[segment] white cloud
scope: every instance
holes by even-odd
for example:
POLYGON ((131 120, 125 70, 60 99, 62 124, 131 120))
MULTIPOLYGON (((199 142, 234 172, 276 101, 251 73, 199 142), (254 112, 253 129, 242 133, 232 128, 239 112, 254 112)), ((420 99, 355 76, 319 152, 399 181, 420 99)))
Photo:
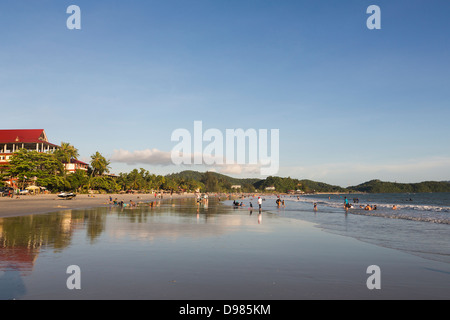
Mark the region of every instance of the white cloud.
MULTIPOLYGON (((124 163, 130 165, 143 164, 167 166, 174 166, 171 156, 172 152, 163 151, 156 149, 137 150, 132 152, 120 149, 121 150, 114 150, 113 154, 111 157, 111 161, 117 163, 124 163)), ((219 172, 223 174, 238 175, 260 175, 262 165, 256 164, 254 165, 246 164, 227 163, 224 157, 221 164, 216 162, 217 159, 207 155, 200 155, 200 158, 213 164, 208 165, 204 163, 198 164, 194 164, 195 154, 188 154, 187 157, 191 159, 191 164, 181 164, 175 166, 187 168, 194 170, 205 170, 219 172)))
POLYGON ((111 158, 111 162, 117 162, 129 164, 139 164, 166 165, 172 165, 171 152, 161 151, 157 149, 153 149, 137 150, 132 152, 125 150, 119 149, 121 150, 115 150, 111 158))

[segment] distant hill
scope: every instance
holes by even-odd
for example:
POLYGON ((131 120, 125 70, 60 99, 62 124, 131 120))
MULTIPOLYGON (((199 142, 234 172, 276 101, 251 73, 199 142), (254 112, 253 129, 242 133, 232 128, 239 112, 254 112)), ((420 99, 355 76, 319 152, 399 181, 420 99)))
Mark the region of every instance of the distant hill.
POLYGON ((404 183, 386 182, 378 180, 372 180, 358 185, 345 188, 338 186, 306 179, 296 179, 288 177, 280 177, 270 176, 264 179, 252 178, 235 178, 222 174, 214 172, 201 172, 190 170, 186 170, 181 172, 166 175, 166 177, 179 180, 193 180, 201 182, 205 187, 207 191, 232 191, 231 185, 240 185, 243 192, 264 191, 268 187, 275 187, 275 192, 281 193, 285 193, 291 190, 301 190, 308 193, 318 192, 323 193, 353 193, 357 192, 370 193, 418 193, 441 192, 450 192, 450 181, 428 181, 417 183, 404 183))
POLYGON ((189 170, 186 170, 181 172, 167 175, 165 177, 176 180, 183 180, 187 181, 190 180, 194 180, 200 182, 204 186, 204 190, 208 192, 226 192, 237 191, 237 189, 233 189, 232 186, 239 185, 240 187, 239 191, 244 192, 250 193, 255 191, 255 184, 260 181, 260 179, 250 178, 242 178, 244 179, 230 177, 219 173, 213 172, 201 172, 189 170))
POLYGON ((222 174, 214 172, 201 172, 190 170, 186 170, 181 172, 166 175, 166 177, 179 180, 179 179, 190 180, 192 179, 204 183, 207 189, 222 190, 231 190, 231 185, 240 185, 243 192, 252 192, 256 190, 264 191, 266 187, 275 187, 275 192, 285 193, 291 190, 301 190, 305 192, 347 192, 347 189, 337 186, 335 186, 320 182, 316 182, 311 180, 301 180, 288 177, 276 177, 270 176, 265 179, 253 178, 235 178, 222 174))
POLYGON ((405 183, 385 182, 378 180, 373 180, 360 184, 356 186, 352 186, 347 188, 349 191, 353 191, 371 193, 417 193, 440 192, 450 192, 450 183, 446 182, 428 181, 417 183, 405 183))
POLYGON ((172 178, 178 178, 176 179, 182 178, 186 180, 192 179, 199 181, 206 179, 207 173, 215 177, 219 180, 223 181, 227 181, 233 185, 252 184, 252 185, 261 180, 257 178, 235 178, 222 174, 215 172, 201 172, 190 170, 186 170, 181 172, 167 175, 165 176, 172 178))
POLYGON ((305 180, 300 180, 301 188, 303 191, 308 192, 313 192, 313 191, 322 193, 326 192, 335 193, 337 192, 344 193, 349 191, 345 188, 338 186, 327 184, 322 182, 318 182, 310 180, 304 179, 305 180))

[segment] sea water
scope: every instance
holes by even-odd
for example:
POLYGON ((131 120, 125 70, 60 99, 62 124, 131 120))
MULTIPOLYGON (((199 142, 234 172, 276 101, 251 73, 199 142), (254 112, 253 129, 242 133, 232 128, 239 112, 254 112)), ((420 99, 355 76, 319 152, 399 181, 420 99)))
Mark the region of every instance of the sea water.
MULTIPOLYGON (((278 207, 276 203, 277 196, 263 196, 262 209, 283 217, 299 219, 315 223, 317 227, 329 232, 340 234, 385 247, 401 250, 429 259, 450 263, 450 193, 415 193, 389 194, 330 194, 298 195, 282 195, 279 199, 284 200, 285 206, 278 207), (345 196, 352 207, 347 210, 344 209, 345 196), (376 206, 376 210, 364 210, 365 205, 376 206), (317 206, 317 210, 314 210, 314 202, 317 206), (398 210, 392 210, 395 204, 398 210)), ((257 198, 251 197, 239 200, 246 206, 252 205, 257 209, 257 198)))

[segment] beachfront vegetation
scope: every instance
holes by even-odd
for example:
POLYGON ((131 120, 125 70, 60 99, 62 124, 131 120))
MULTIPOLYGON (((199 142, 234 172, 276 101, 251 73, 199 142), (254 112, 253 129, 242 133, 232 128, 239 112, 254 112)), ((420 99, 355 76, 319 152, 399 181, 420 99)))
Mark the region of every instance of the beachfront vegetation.
POLYGON ((165 176, 152 174, 148 171, 142 168, 138 169, 140 170, 134 169, 128 173, 120 173, 117 179, 118 184, 123 191, 128 190, 140 190, 146 192, 150 192, 156 190, 164 190, 172 192, 184 191, 188 192, 192 192, 204 190, 205 188, 203 183, 192 178, 169 176, 165 176))
POLYGON ((16 177, 17 184, 22 190, 29 181, 30 180, 39 181, 40 186, 46 187, 51 189, 53 188, 64 187, 65 182, 60 173, 64 171, 62 162, 58 160, 55 154, 47 153, 42 153, 35 151, 30 151, 25 149, 21 149, 15 152, 11 158, 7 172, 11 177, 16 177))
POLYGON ((23 149, 16 151, 12 156, 7 168, 2 174, 2 180, 6 179, 14 181, 16 186, 20 189, 24 189, 28 185, 33 185, 43 187, 52 192, 66 191, 87 192, 90 190, 96 190, 100 192, 117 192, 120 188, 114 177, 104 175, 103 173, 107 172, 109 167, 109 162, 98 152, 92 155, 91 167, 88 171, 78 170, 68 175, 64 167, 64 163, 68 163, 78 156, 78 150, 67 143, 63 143, 61 148, 52 153, 45 153, 23 149))

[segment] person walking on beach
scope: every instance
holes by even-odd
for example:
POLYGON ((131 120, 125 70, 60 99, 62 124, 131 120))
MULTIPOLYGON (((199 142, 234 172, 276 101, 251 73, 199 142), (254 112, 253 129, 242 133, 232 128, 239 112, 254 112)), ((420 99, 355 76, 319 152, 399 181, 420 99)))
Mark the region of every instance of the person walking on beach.
POLYGON ((262 205, 262 201, 261 197, 258 197, 258 201, 259 209, 261 209, 262 205))

